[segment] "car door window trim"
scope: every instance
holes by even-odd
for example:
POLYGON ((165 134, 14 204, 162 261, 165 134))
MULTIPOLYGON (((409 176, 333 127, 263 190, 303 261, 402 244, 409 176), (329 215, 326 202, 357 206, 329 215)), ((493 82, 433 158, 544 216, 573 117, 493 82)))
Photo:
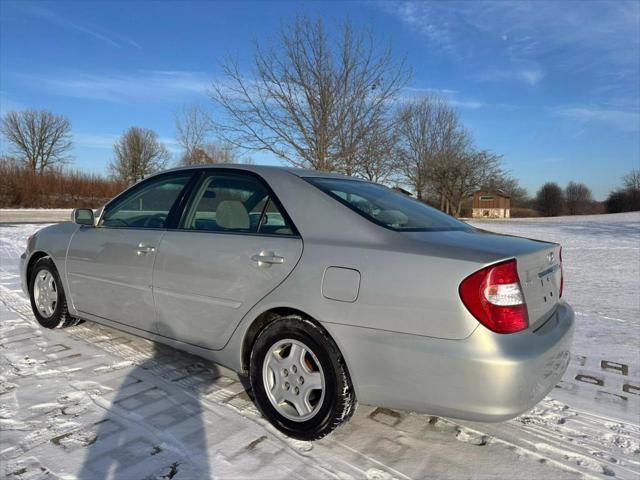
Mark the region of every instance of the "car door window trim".
POLYGON ((175 218, 179 215, 179 210, 187 197, 184 196, 189 193, 195 178, 201 173, 193 170, 182 170, 180 171, 173 171, 156 175, 135 184, 115 197, 104 206, 97 224, 97 228, 111 229, 120 230, 165 231, 175 224, 175 218), (167 218, 163 227, 127 226, 112 226, 104 225, 105 217, 112 208, 116 208, 124 202, 138 191, 145 188, 149 183, 161 181, 172 177, 178 178, 183 177, 188 177, 187 181, 172 204, 167 214, 167 218))
POLYGON ((173 228, 166 229, 172 231, 192 232, 214 234, 262 236, 264 237, 283 238, 301 238, 298 230, 288 214, 286 210, 268 183, 259 175, 253 172, 232 169, 216 168, 203 168, 199 179, 194 184, 190 190, 188 198, 181 210, 179 220, 173 228), (190 229, 183 227, 192 208, 195 208, 194 202, 198 200, 196 197, 205 181, 210 177, 217 175, 232 176, 242 178, 251 178, 256 181, 266 190, 268 197, 268 201, 263 209, 256 232, 244 232, 232 230, 224 231, 198 230, 190 229), (269 201, 272 201, 282 215, 287 225, 291 230, 292 234, 272 234, 260 232, 259 229, 269 201))

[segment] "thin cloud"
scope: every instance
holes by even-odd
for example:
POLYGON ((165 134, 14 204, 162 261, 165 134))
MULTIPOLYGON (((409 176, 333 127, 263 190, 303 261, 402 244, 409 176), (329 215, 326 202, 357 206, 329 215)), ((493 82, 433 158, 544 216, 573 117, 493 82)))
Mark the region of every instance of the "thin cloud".
POLYGON ((460 96, 458 90, 448 89, 429 88, 411 87, 405 87, 402 92, 400 100, 409 100, 426 95, 435 95, 444 98, 451 106, 464 109, 478 109, 487 105, 483 102, 475 99, 465 98, 460 96))
POLYGON ((114 134, 101 134, 83 133, 73 132, 73 141, 76 146, 98 149, 111 149, 118 138, 118 135, 114 134))
POLYGON ((196 94, 201 95, 205 94, 211 82, 209 76, 201 72, 177 71, 141 71, 129 74, 87 74, 75 72, 56 73, 39 75, 21 74, 16 75, 32 89, 60 96, 120 103, 132 103, 144 101, 156 101, 177 100, 196 94))
POLYGON ((543 163, 560 163, 565 162, 565 159, 561 157, 555 156, 551 156, 553 157, 545 157, 540 160, 543 163))
POLYGON ((24 107, 22 104, 13 100, 7 96, 6 92, 0 90, 0 117, 10 111, 18 110, 22 110, 24 107))
POLYGON ((529 86, 539 85, 545 77, 578 76, 589 81, 592 86, 594 96, 606 89, 595 101, 608 102, 613 95, 625 99, 638 99, 640 35, 638 28, 640 21, 640 3, 631 1, 573 2, 568 9, 566 3, 551 1, 502 1, 480 0, 472 2, 451 1, 443 2, 405 1, 380 3, 383 10, 396 18, 410 29, 425 37, 432 52, 448 57, 452 61, 464 62, 471 71, 488 71, 487 78, 506 81, 518 80, 529 86), (495 72, 507 72, 489 76, 495 72))
POLYGON ((456 34, 448 17, 447 7, 437 2, 430 2, 428 8, 421 2, 386 2, 382 4, 386 10, 396 16, 403 22, 426 37, 430 43, 446 53, 456 53, 458 45, 456 34))
POLYGON ((476 76, 477 81, 490 82, 495 82, 512 81, 523 82, 531 86, 535 86, 545 77, 545 73, 536 68, 523 68, 525 69, 509 70, 497 70, 484 72, 476 76))
POLYGON ((158 139, 172 154, 176 154, 181 152, 182 151, 181 147, 178 142, 174 138, 168 137, 159 137, 158 139))
POLYGON ((459 108, 468 109, 478 109, 483 107, 486 105, 483 103, 478 101, 468 100, 469 101, 461 100, 457 100, 453 99, 448 101, 451 106, 459 108))
POLYGON ((640 113, 627 111, 578 106, 579 107, 563 107, 555 109, 555 114, 561 116, 572 119, 582 124, 597 124, 609 126, 627 132, 636 132, 640 131, 640 113))
POLYGON ((44 7, 33 5, 23 6, 23 11, 35 18, 51 23, 65 29, 82 33, 114 48, 121 48, 124 43, 139 49, 143 48, 138 43, 133 40, 116 33, 86 25, 62 16, 44 7))

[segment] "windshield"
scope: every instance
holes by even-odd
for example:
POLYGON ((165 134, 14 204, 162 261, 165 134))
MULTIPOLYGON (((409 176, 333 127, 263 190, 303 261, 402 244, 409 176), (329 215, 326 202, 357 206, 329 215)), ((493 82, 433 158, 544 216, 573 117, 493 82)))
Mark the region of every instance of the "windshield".
POLYGON ((472 228, 462 222, 404 194, 396 192, 382 185, 362 181, 343 179, 307 177, 307 181, 364 217, 377 224, 398 231, 431 231, 454 230, 467 230, 472 228))

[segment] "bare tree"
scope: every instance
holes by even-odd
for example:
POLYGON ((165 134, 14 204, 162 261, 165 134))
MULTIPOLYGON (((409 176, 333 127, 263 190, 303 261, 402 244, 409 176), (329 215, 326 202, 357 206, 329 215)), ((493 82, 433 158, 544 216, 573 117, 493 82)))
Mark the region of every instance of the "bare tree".
POLYGON ((330 41, 321 20, 312 21, 301 16, 290 25, 284 26, 275 47, 265 49, 256 43, 253 63, 253 78, 244 78, 236 62, 228 60, 222 66, 226 78, 220 82, 214 83, 210 98, 226 113, 226 119, 216 124, 217 130, 224 140, 246 149, 270 151, 293 165, 327 171, 336 170, 355 172, 353 163, 364 144, 367 132, 387 111, 390 102, 407 80, 408 73, 403 64, 394 62, 389 48, 379 53, 372 34, 358 35, 348 23, 343 26, 337 43, 330 41))
POLYGON ((565 203, 568 215, 579 215, 588 213, 593 203, 591 190, 583 183, 579 183, 571 181, 568 184, 565 189, 565 203))
POLYGON ((180 163, 184 165, 213 164, 228 163, 247 163, 245 162, 241 162, 241 159, 234 147, 230 145, 221 145, 213 142, 209 142, 194 147, 188 155, 185 153, 182 157, 180 163))
POLYGON ((562 189, 557 183, 551 182, 547 182, 537 191, 536 200, 537 208, 543 216, 556 216, 561 215, 564 209, 564 194, 562 189))
POLYGON ((616 213, 632 211, 640 211, 640 190, 619 189, 611 192, 605 202, 605 206, 608 213, 616 213))
POLYGON ((435 96, 426 96, 409 102, 401 106, 397 114, 398 136, 398 160, 400 173, 404 181, 415 189, 417 198, 424 200, 427 192, 439 198, 441 210, 456 216, 460 215, 464 200, 481 186, 504 176, 500 166, 501 156, 486 150, 476 150, 473 145, 471 135, 460 123, 457 113, 442 98, 435 96))
POLYGON ((405 183, 413 188, 418 199, 423 200, 431 183, 443 200, 447 198, 445 187, 451 183, 451 160, 462 154, 468 142, 466 134, 459 124, 458 116, 454 110, 450 108, 444 100, 435 96, 427 96, 404 103, 396 113, 397 134, 396 153, 399 172, 405 183))
POLYGON ((629 173, 623 176, 623 185, 625 189, 632 191, 640 192, 640 169, 632 169, 629 173))
POLYGON ((488 192, 494 192, 499 191, 506 194, 511 198, 511 207, 521 207, 530 204, 531 200, 526 189, 521 187, 518 180, 505 173, 505 174, 489 178, 480 188, 480 190, 488 192))
POLYGON ((0 124, 0 130, 12 147, 12 153, 17 159, 31 170, 42 174, 47 170, 70 161, 68 154, 72 146, 70 121, 64 116, 55 114, 47 110, 28 109, 21 111, 10 111, 4 115, 0 124))
POLYGON ((226 142, 217 142, 212 137, 214 131, 212 119, 207 111, 201 106, 196 104, 189 106, 183 107, 174 114, 176 129, 176 138, 183 150, 179 164, 186 165, 227 163, 247 163, 251 160, 241 157, 236 146, 226 142))
POLYGON ((623 185, 622 187, 610 193, 605 203, 608 213, 614 213, 632 211, 636 211, 640 210, 640 169, 632 169, 629 173, 622 177, 623 185))
POLYGON ((460 216, 464 200, 492 178, 500 178, 503 174, 500 167, 501 156, 486 150, 477 150, 470 148, 461 154, 456 154, 446 159, 445 165, 449 173, 446 177, 446 182, 441 187, 445 201, 444 211, 456 216, 460 216))
POLYGON ((191 157, 196 157, 200 156, 204 146, 207 142, 212 130, 213 124, 210 116, 206 110, 199 105, 195 104, 189 106, 185 106, 174 113, 174 118, 176 130, 176 138, 183 150, 181 161, 182 164, 188 165, 205 162, 197 162, 191 157))
POLYGON ((168 150, 158 139, 157 134, 152 130, 140 127, 129 127, 114 145, 114 158, 109 166, 109 170, 113 177, 128 184, 132 184, 155 172, 164 169, 170 157, 168 150))
POLYGON ((378 183, 383 183, 395 177, 397 173, 397 163, 394 157, 395 152, 396 134, 395 130, 389 127, 389 123, 386 119, 382 119, 377 124, 373 125, 366 135, 362 146, 354 158, 353 173, 367 180, 378 183))

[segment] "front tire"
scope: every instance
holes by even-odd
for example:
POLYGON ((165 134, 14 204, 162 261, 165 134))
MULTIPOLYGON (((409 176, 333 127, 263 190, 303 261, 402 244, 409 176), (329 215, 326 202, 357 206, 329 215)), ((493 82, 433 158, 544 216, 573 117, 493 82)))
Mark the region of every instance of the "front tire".
POLYGON ((316 440, 322 438, 350 418, 356 408, 356 399, 344 360, 333 340, 316 324, 298 315, 292 315, 278 319, 266 326, 259 334, 252 348, 250 360, 250 380, 256 404, 266 418, 278 429, 290 437, 302 440, 316 440))
POLYGON ((41 326, 48 329, 69 327, 77 324, 78 320, 70 316, 68 311, 65 293, 57 270, 52 260, 48 257, 43 257, 37 261, 33 268, 31 276, 29 280, 29 287, 30 299, 33 312, 36 319, 41 326))

